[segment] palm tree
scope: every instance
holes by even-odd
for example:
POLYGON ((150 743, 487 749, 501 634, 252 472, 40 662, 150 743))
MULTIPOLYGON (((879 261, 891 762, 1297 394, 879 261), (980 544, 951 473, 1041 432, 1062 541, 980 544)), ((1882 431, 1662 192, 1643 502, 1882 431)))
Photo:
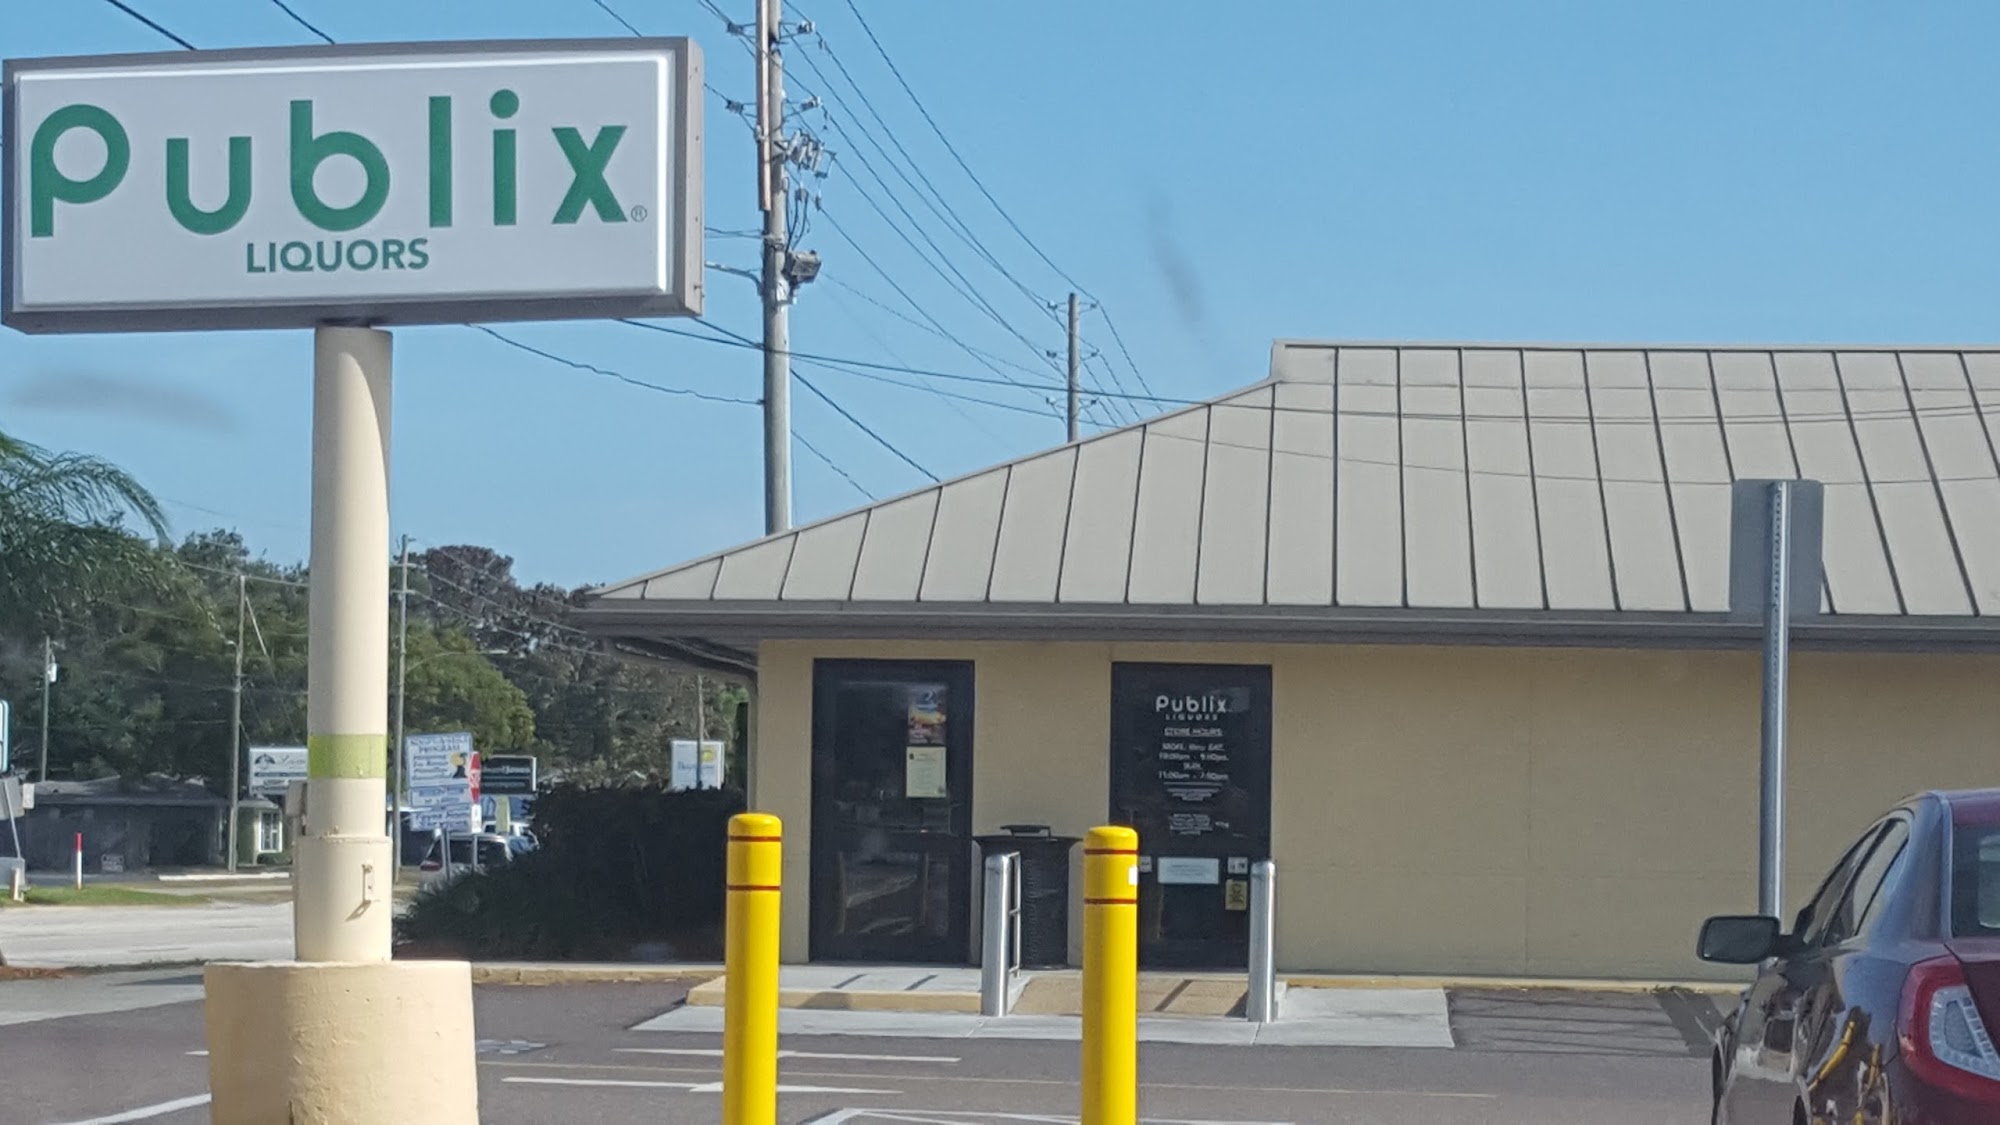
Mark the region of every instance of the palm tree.
POLYGON ((155 547, 168 536, 168 524, 156 500, 129 474, 102 459, 77 453, 53 453, 0 432, 0 636, 16 629, 47 628, 93 599, 130 590, 134 582, 158 578, 165 555, 155 547), (129 518, 151 533, 151 543, 126 527, 129 518))

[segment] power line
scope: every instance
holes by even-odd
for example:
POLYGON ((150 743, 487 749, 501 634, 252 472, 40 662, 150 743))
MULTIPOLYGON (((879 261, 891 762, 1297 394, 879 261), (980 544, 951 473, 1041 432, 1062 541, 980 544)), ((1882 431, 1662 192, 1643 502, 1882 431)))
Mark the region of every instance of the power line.
POLYGON ((284 0, 269 0, 293 21, 303 28, 329 45, 336 44, 336 40, 318 27, 304 18, 284 0))
MULTIPOLYGON (((829 89, 829 97, 855 118, 855 127, 913 193, 959 237, 1038 308, 1047 308, 1043 298, 1005 267, 950 204, 909 152, 837 54, 823 36, 816 36, 816 44, 834 65, 864 108, 880 128, 885 138, 903 158, 900 164, 890 156, 859 118, 808 54, 801 54, 800 59, 829 89), (917 176, 914 182, 903 169, 904 164, 917 176)), ((828 120, 846 137, 846 130, 828 114, 828 120)))
POLYGON ((198 50, 192 43, 131 7, 122 0, 104 0, 109 5, 187 50, 198 50))
POLYGON ((843 1, 899 85, 959 167, 1009 227, 1040 260, 1098 307, 1112 333, 1117 347, 1147 396, 1152 396, 1152 390, 1143 373, 1132 360, 1130 352, 1103 302, 1087 287, 1078 282, 1043 250, 1001 204, 971 167, 907 81, 863 15, 855 0, 843 1))
POLYGON ((641 380, 618 371, 560 355, 513 338, 487 326, 474 324, 465 326, 519 350, 574 369, 600 375, 637 387, 668 395, 684 396, 715 403, 755 406, 759 403, 755 400, 711 393, 688 388, 666 386, 641 380))
MULTIPOLYGON (((1004 443, 1000 437, 957 404, 970 403, 1046 418, 1056 416, 1053 407, 1043 410, 952 392, 931 384, 906 382, 881 374, 837 364, 812 365, 821 369, 853 375, 888 385, 923 391, 946 403, 954 412, 998 442, 1004 443)), ((830 293, 828 297, 831 304, 893 359, 909 362, 857 314, 844 299, 830 293)))
MULTIPOLYGON (((1047 310, 1048 306, 1043 298, 1004 265, 949 202, 902 143, 824 35, 815 36, 817 46, 828 57, 889 141, 931 195, 927 199, 891 159, 890 166, 947 225, 995 270, 1011 283, 1039 309, 1047 310)), ((800 59, 831 87, 831 83, 806 54, 800 59)), ((836 91, 831 96, 845 107, 844 101, 836 91)), ((856 124, 866 134, 866 129, 857 119, 856 124)))
MULTIPOLYGON (((604 0, 591 0, 594 4, 633 36, 644 38, 645 34, 604 0)), ((704 81, 704 88, 710 93, 723 100, 726 107, 740 114, 744 107, 744 103, 728 97, 711 82, 704 81)))
POLYGON ((795 431, 793 437, 805 448, 842 478, 865 498, 871 502, 877 501, 878 497, 809 440, 795 431))
POLYGON ((950 402, 968 403, 1027 415, 1044 420, 1061 418, 1051 405, 1041 409, 948 391, 919 383, 901 381, 881 374, 839 364, 817 363, 810 361, 799 361, 799 365, 818 370, 834 372, 902 388, 927 392, 950 402))
MULTIPOLYGON (((969 383, 1055 393, 1067 391, 1059 384, 1024 385, 1020 382, 897 364, 793 351, 793 358, 969 383)), ((1651 414, 1609 418, 1584 414, 1533 414, 1525 420, 1532 423, 1610 426, 1629 425, 1718 425, 1718 418, 1710 416, 1656 417, 1651 414)), ((1458 413, 1341 408, 1340 417, 1366 417, 1410 421, 1522 423, 1523 414, 1458 413)), ((1217 406, 1251 408, 1222 399, 1194 399, 1120 392, 1086 384, 1082 392, 1095 397, 1127 399, 1177 407, 1217 406)), ((1848 412, 1793 412, 1783 413, 1736 414, 1719 420, 1723 424, 1798 422, 1840 422, 1848 419, 1848 412)), ((753 341, 704 320, 697 321, 731 338, 721 339, 631 319, 622 319, 620 323, 724 346, 761 347, 753 341)), ((1915 415, 1923 417, 2000 417, 2000 409, 1989 410, 1976 403, 1954 406, 1916 408, 1915 415)), ((1911 411, 1898 406, 1851 412, 1857 420, 1893 420, 1911 417, 1911 411)), ((1254 407, 1285 413, 1331 416, 1332 410, 1315 406, 1289 406, 1276 403, 1254 407)))
POLYGON ((310 585, 306 582, 273 577, 190 562, 185 560, 176 560, 177 564, 194 570, 235 578, 242 577, 250 581, 301 589, 308 589, 310 585))
POLYGON ((604 0, 593 0, 594 4, 633 35, 643 37, 643 33, 623 16, 614 9, 604 0))
MULTIPOLYGON (((942 279, 948 287, 1039 357, 1045 354, 1044 350, 997 310, 965 275, 904 205, 864 153, 857 149, 854 153, 864 170, 876 183, 931 252, 926 254, 860 181, 850 176, 849 182, 859 196, 905 244, 913 254, 942 279)), ((843 230, 840 234, 851 243, 854 239, 843 230)), ((823 204, 819 213, 828 215, 823 204)))
POLYGON ((910 467, 934 482, 941 479, 861 420, 803 376, 795 375, 799 383, 857 428, 910 467))
POLYGON ((973 171, 905 78, 853 0, 843 0, 851 13, 897 82, 961 169, 1014 232, 1051 269, 1083 293, 1085 288, 1053 261, 1026 233, 973 171))
POLYGON ((1026 374, 1039 377, 1041 373, 971 346, 963 341, 924 322, 917 320, 836 276, 825 275, 821 279, 856 296, 904 322, 958 346, 977 358, 982 358, 1012 367, 1026 374))
POLYGON ((1003 365, 1036 377, 1042 374, 1012 361, 1006 360, 971 345, 949 330, 905 289, 886 268, 852 236, 832 213, 823 213, 835 232, 927 323, 937 335, 963 350, 975 360, 1004 381, 1019 385, 1019 381, 1009 377, 999 368, 1003 365))
MULTIPOLYGON (((860 180, 848 177, 856 193, 927 267, 948 287, 1040 358, 1046 358, 1046 351, 1007 319, 956 264, 908 207, 841 121, 826 111, 826 122, 853 146, 849 151, 931 252, 927 255, 860 180)), ((876 152, 916 198, 1023 293, 1037 310, 1048 311, 1042 299, 1010 273, 984 246, 943 199, 871 104, 869 108, 889 139, 939 200, 934 203, 855 114, 853 124, 867 145, 876 152)), ((834 225, 836 232, 925 317, 942 330, 942 325, 916 302, 820 202, 818 211, 834 225)), ((844 109, 848 106, 808 53, 798 57, 829 89, 829 97, 844 109)), ((794 78, 791 84, 825 104, 817 91, 794 78)), ((865 103, 866 97, 849 74, 848 83, 865 103)), ((821 40, 820 46, 838 66, 839 60, 821 40)), ((969 352, 982 354, 962 343, 969 352)), ((1026 371, 1017 364, 1006 364, 1026 371)))

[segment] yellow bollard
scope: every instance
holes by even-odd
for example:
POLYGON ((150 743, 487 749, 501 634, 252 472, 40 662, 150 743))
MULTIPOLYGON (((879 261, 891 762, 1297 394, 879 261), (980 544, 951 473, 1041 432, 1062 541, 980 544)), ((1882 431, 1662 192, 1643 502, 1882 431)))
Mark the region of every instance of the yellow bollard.
POLYGON ((745 813, 732 817, 729 827, 726 870, 727 881, 722 1125, 776 1125, 778 1033, 780 906, 782 874, 782 825, 776 815, 745 813))
POLYGON ((1137 963, 1138 835, 1132 828, 1112 826, 1090 829, 1085 842, 1081 1125, 1135 1125, 1137 1109, 1137 963))

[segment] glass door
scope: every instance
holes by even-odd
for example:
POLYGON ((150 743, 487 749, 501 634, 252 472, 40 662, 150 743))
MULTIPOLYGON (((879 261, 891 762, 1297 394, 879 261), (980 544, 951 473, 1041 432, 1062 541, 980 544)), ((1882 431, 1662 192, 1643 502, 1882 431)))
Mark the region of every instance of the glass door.
POLYGON ((1267 666, 1186 665, 1114 663, 1112 681, 1111 818, 1138 830, 1140 851, 1139 934, 1141 965, 1182 968, 1243 968, 1248 956, 1248 884, 1250 863, 1270 857, 1271 681, 1267 666))
POLYGON ((814 675, 811 954, 813 960, 961 964, 970 959, 972 665, 958 662, 886 662, 825 660, 816 662, 814 675))

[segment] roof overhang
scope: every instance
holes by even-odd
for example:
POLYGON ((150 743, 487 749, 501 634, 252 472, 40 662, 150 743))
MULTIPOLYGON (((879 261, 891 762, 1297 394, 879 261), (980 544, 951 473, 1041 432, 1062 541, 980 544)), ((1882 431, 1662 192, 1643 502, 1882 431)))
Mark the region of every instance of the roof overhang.
MULTIPOLYGON (((579 612, 580 622, 593 633, 619 644, 666 646, 752 666, 758 642, 783 639, 902 640, 906 639, 1135 642, 1391 644, 1747 649, 1761 644, 1762 624, 1724 614, 1623 612, 1321 608, 972 603, 955 604, 743 602, 667 603, 604 599, 579 612)), ((2000 652, 2000 623, 1983 618, 1818 616, 1795 620, 1794 645, 1802 649, 1925 652, 2000 652)))

